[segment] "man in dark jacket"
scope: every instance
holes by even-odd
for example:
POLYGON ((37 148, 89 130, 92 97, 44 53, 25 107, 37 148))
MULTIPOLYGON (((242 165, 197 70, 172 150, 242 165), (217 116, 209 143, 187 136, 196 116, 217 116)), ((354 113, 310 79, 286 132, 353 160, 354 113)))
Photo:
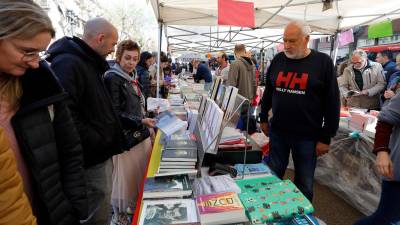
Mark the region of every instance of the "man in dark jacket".
POLYGON ((68 103, 70 109, 81 139, 83 148, 85 171, 88 184, 89 217, 83 224, 110 224, 110 197, 112 184, 111 180, 112 172, 112 163, 111 158, 113 155, 121 153, 121 148, 122 130, 115 112, 114 112, 110 98, 104 85, 102 77, 104 73, 109 67, 105 59, 106 56, 114 51, 114 47, 117 42, 118 36, 116 28, 106 20, 101 18, 97 18, 86 22, 84 29, 83 39, 76 37, 65 37, 52 44, 49 48, 51 67, 55 72, 64 87, 70 96, 68 103))
POLYGON ((282 179, 288 164, 288 159, 291 151, 295 167, 295 178, 294 183, 311 202, 313 195, 313 180, 317 157, 328 152, 331 138, 335 135, 338 128, 340 103, 338 85, 332 60, 325 54, 312 50, 307 47, 309 39, 310 27, 298 22, 290 22, 284 30, 284 51, 275 56, 267 73, 266 86, 261 106, 260 125, 264 133, 270 137, 270 159, 269 164, 272 170, 282 179), (269 125, 268 120, 268 112, 272 107, 272 115, 269 125))
POLYGON ((387 83, 388 86, 389 84, 389 82, 388 82, 390 78, 393 73, 397 72, 396 64, 393 60, 393 55, 389 50, 385 50, 380 52, 379 52, 376 57, 376 62, 377 62, 381 64, 383 68, 385 76, 385 79, 387 83))
POLYGON ((200 80, 204 80, 205 83, 204 88, 206 91, 210 90, 212 82, 212 75, 210 70, 206 63, 203 63, 198 60, 194 60, 193 62, 193 66, 196 70, 196 74, 194 76, 194 81, 199 84, 200 80))

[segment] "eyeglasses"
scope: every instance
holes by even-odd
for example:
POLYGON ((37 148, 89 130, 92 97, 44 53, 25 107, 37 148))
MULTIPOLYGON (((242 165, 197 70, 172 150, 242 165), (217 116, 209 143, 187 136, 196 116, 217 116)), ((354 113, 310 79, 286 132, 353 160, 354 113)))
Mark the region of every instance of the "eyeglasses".
POLYGON ((9 42, 20 52, 23 54, 21 60, 25 62, 28 62, 39 59, 40 60, 44 60, 50 56, 50 54, 47 50, 39 51, 26 51, 21 48, 11 41, 9 42))
POLYGON ((23 55, 22 60, 25 61, 32 61, 37 59, 42 60, 44 60, 50 56, 50 53, 47 51, 34 51, 32 52, 23 52, 24 57, 23 55))

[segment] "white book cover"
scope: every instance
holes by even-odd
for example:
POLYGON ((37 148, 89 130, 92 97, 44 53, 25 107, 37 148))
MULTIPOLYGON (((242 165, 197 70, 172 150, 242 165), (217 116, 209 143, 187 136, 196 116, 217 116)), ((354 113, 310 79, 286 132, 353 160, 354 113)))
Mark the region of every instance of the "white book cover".
POLYGON ((236 102, 236 98, 238 93, 238 89, 235 87, 231 87, 232 89, 229 99, 227 103, 224 119, 225 118, 226 120, 230 118, 234 110, 234 107, 236 102))
POLYGON ((183 169, 179 171, 163 172, 159 172, 156 174, 154 175, 157 177, 162 176, 179 175, 184 174, 193 175, 197 174, 198 171, 195 169, 183 169))
POLYGON ((184 223, 199 222, 197 214, 196 202, 192 199, 171 199, 169 200, 152 200, 144 201, 140 218, 139 225, 151 225, 160 224, 158 225, 167 224, 179 224, 184 223))
POLYGON ((219 135, 221 128, 224 115, 223 111, 218 107, 216 107, 214 115, 212 120, 210 124, 211 124, 211 134, 209 137, 211 141, 209 141, 209 145, 210 145, 207 151, 209 153, 217 154, 216 153, 217 149, 216 147, 218 143, 217 142, 216 137, 219 135))

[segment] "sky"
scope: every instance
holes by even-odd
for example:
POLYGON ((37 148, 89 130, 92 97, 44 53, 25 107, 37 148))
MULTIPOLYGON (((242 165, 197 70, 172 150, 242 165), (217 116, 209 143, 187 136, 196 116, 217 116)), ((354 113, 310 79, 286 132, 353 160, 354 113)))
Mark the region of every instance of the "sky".
POLYGON ((150 3, 147 3, 147 0, 97 0, 104 8, 110 10, 113 14, 117 13, 119 15, 125 14, 131 22, 137 28, 134 30, 138 31, 134 34, 131 34, 134 38, 140 36, 146 39, 152 39, 152 47, 156 49, 158 31, 157 22, 155 17, 150 3))

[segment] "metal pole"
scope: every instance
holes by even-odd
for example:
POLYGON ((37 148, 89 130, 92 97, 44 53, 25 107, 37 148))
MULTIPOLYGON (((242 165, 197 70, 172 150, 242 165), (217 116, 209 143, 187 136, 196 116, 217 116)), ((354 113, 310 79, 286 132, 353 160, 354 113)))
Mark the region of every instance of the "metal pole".
POLYGON ((161 50, 162 34, 162 24, 163 23, 159 22, 159 37, 158 42, 159 48, 158 48, 157 65, 157 90, 156 97, 159 98, 160 84, 160 58, 161 50))
POLYGON ((337 32, 334 37, 335 38, 334 41, 334 46, 335 46, 332 58, 334 66, 336 66, 336 60, 338 52, 339 44, 339 35, 337 32))

